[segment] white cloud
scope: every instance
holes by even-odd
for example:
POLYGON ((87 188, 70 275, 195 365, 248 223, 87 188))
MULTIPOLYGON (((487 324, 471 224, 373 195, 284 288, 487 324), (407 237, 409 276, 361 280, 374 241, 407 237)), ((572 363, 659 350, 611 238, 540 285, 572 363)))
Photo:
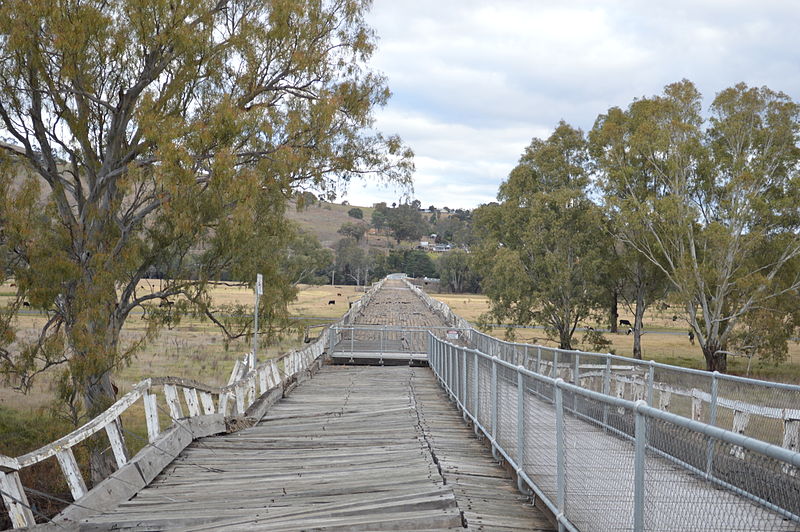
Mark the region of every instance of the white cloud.
MULTIPOLYGON (((395 96, 378 116, 378 128, 387 133, 399 133, 417 154, 416 197, 425 204, 471 207, 494 198, 498 187, 533 136, 546 136, 560 118, 586 130, 610 105, 627 106, 633 98, 660 93, 665 84, 689 77, 710 100, 716 92, 739 81, 780 89, 797 99, 800 95, 800 72, 797 68, 800 37, 794 26, 800 15, 800 2, 731 0, 675 0, 667 2, 567 0, 559 3, 523 0, 495 0, 490 3, 477 0, 376 0, 369 18, 381 40, 372 64, 387 75, 395 96)), ((354 184, 348 198, 353 202, 396 201, 398 191, 377 191, 354 184)))

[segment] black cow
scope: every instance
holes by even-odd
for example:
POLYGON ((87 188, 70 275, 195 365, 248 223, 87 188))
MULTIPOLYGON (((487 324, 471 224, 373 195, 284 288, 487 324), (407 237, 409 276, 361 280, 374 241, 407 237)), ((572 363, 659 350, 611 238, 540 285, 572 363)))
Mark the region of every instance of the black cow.
POLYGON ((341 297, 342 295, 342 293, 337 293, 337 296, 341 297))
POLYGON ((30 302, 26 301, 24 301, 22 305, 24 306, 22 307, 31 307, 31 306, 30 302))
POLYGON ((626 319, 622 319, 618 321, 620 326, 626 325, 630 327, 632 325, 630 321, 626 319))
POLYGON ((329 300, 328 303, 328 305, 335 305, 335 300, 329 300))

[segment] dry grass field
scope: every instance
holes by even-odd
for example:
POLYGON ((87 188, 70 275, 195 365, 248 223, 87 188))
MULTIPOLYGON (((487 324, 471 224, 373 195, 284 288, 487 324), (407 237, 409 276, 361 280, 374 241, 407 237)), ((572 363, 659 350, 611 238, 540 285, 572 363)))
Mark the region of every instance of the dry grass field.
MULTIPOLYGON (((236 360, 251 349, 251 342, 244 339, 231 342, 226 348, 222 335, 213 323, 185 317, 177 327, 165 330, 142 351, 136 354, 130 366, 118 372, 114 379, 123 394, 134 384, 145 377, 170 375, 195 379, 213 385, 225 384, 236 360)), ((259 358, 276 356, 302 344, 302 325, 323 323, 340 318, 348 308, 348 303, 357 300, 362 294, 353 286, 313 286, 301 285, 297 300, 290 307, 292 314, 299 318, 322 318, 318 320, 300 321, 301 332, 259 349, 259 358), (328 301, 336 301, 332 306, 328 301)), ((50 375, 45 374, 39 378, 30 393, 24 395, 7 386, 0 387, 0 406, 21 412, 32 412, 50 403, 55 385, 50 375)), ((220 286, 214 288, 212 295, 215 304, 253 304, 254 298, 252 291, 246 287, 220 286)), ((35 312, 23 311, 18 318, 19 336, 24 339, 33 339, 45 318, 35 312)), ((128 320, 122 334, 123 342, 130 343, 140 337, 144 330, 144 323, 135 315, 128 320)), ((7 284, 0 286, 0 305, 5 305, 13 293, 11 287, 7 284)), ((158 279, 142 282, 141 290, 158 289, 158 279)), ((319 333, 320 328, 312 328, 309 333, 313 336, 319 333)))
MULTIPOLYGON (((652 359, 660 362, 695 368, 704 369, 705 365, 702 353, 696 342, 692 346, 687 336, 688 326, 685 320, 685 312, 672 308, 651 308, 645 315, 645 333, 642 337, 642 345, 645 359, 652 359)), ((781 364, 764 363, 756 359, 752 361, 750 376, 789 383, 800 383, 800 344, 794 342, 789 344, 789 359, 781 364)), ((476 321, 481 314, 489 310, 489 302, 487 296, 472 294, 431 294, 431 296, 447 304, 459 315, 472 322, 476 321)), ((612 342, 611 351, 620 355, 631 356, 633 345, 633 336, 625 334, 626 327, 621 327, 618 334, 606 333, 606 338, 612 342)), ((515 329, 516 341, 536 343, 543 345, 557 346, 557 342, 549 340, 542 329, 515 329)), ((748 360, 742 357, 729 357, 729 369, 732 373, 745 375, 748 360)), ((579 341, 575 347, 582 350, 591 351, 591 346, 580 341, 583 336, 583 332, 577 332, 576 337, 579 341)), ((620 307, 620 319, 633 320, 633 316, 620 307)), ((504 339, 505 330, 498 328, 489 333, 504 339)), ((598 327, 597 324, 587 323, 581 325, 598 327)), ((605 328, 605 323, 599 326, 605 328)))

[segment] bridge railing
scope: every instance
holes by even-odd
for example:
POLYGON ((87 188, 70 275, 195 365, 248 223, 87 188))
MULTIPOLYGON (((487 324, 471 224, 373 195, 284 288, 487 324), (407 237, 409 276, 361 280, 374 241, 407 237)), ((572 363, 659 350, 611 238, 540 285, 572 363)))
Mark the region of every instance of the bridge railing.
POLYGON ((503 341, 472 328, 468 322, 454 313, 445 303, 435 300, 422 290, 406 280, 407 286, 420 297, 427 306, 454 325, 471 329, 464 333, 464 338, 480 351, 544 375, 563 378, 568 382, 633 401, 644 399, 650 405, 692 419, 776 444, 793 451, 800 451, 800 386, 766 381, 675 366, 611 354, 564 350, 545 346, 503 341))
POLYGON ((335 325, 330 328, 330 343, 328 352, 337 358, 348 358, 352 361, 360 357, 367 356, 383 361, 384 356, 388 359, 397 356, 427 359, 427 338, 429 331, 441 338, 456 340, 470 329, 458 329, 454 327, 434 326, 355 325, 335 325))
POLYGON ((474 330, 471 336, 474 346, 480 351, 543 375, 562 378, 566 381, 601 392, 636 401, 642 398, 649 405, 698 421, 724 428, 796 451, 800 450, 800 386, 680 367, 605 353, 586 352, 504 341, 474 330))
MULTIPOLYGON (((236 361, 228 385, 219 387, 176 377, 155 377, 142 380, 104 412, 74 431, 44 447, 18 457, 0 456, 0 495, 14 527, 34 526, 35 516, 18 472, 55 456, 75 502, 54 519, 76 521, 89 513, 105 510, 130 497, 144 487, 190 443, 197 438, 226 431, 226 422, 233 416, 247 416, 260 417, 259 411, 272 400, 280 397, 286 384, 320 361, 330 337, 326 330, 316 340, 301 350, 294 350, 251 368, 247 365, 248 355, 236 361), (73 451, 75 447, 98 433, 106 435, 118 469, 113 475, 89 490, 73 451), (146 445, 133 457, 129 457, 121 416, 126 413, 144 416, 148 436, 146 445), (170 425, 165 429, 160 419, 169 419, 170 425)), ((351 322, 382 284, 377 282, 338 322, 338 326, 351 322)))
POLYGON ((472 424, 490 440, 494 452, 501 456, 516 470, 521 490, 528 486, 552 511, 563 527, 570 530, 644 530, 681 529, 796 530, 800 525, 800 454, 787 449, 647 405, 646 400, 631 401, 566 382, 561 376, 548 376, 474 349, 461 347, 429 335, 429 363, 439 379, 472 424), (742 497, 754 504, 736 504, 742 497), (709 474, 708 459, 714 464, 709 474))

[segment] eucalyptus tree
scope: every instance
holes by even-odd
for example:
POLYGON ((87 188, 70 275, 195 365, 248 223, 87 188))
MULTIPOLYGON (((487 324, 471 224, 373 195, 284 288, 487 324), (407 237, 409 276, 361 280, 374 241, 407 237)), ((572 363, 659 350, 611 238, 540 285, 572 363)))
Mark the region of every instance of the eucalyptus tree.
POLYGON ((609 244, 607 235, 602 229, 601 210, 587 196, 589 181, 589 157, 586 139, 581 131, 561 122, 548 140, 534 139, 500 188, 498 196, 499 203, 482 206, 474 212, 474 227, 480 243, 476 250, 475 266, 482 277, 481 288, 491 301, 491 308, 482 321, 519 324, 540 323, 562 348, 571 350, 573 336, 579 324, 593 314, 603 296, 598 276, 609 244))
MULTIPOLYGON (((599 119, 597 129, 617 130, 603 141, 610 202, 618 207, 628 225, 621 233, 623 240, 659 268, 687 306, 689 325, 698 339, 709 370, 726 371, 729 344, 757 322, 765 335, 764 325, 772 323, 778 336, 786 339, 785 329, 795 327, 790 299, 795 301, 800 284, 800 224, 798 176, 800 109, 787 95, 765 88, 751 88, 742 83, 717 93, 705 120, 701 106, 701 95, 693 84, 687 80, 667 86, 662 95, 634 101, 625 112, 613 109, 599 119), (625 157, 634 164, 616 164, 625 157)), ((781 358, 766 342, 762 342, 762 353, 781 358)))
MULTIPOLYGON (((120 329, 133 311, 142 309, 151 333, 183 312, 195 312, 213 318, 208 283, 225 271, 235 279, 252 279, 257 271, 265 275, 262 316, 285 317, 296 289, 281 262, 293 237, 284 218, 285 203, 295 194, 312 188, 332 197, 355 176, 410 184, 412 153, 395 137, 374 132, 372 111, 390 97, 384 78, 367 65, 376 39, 364 20, 369 0, 66 0, 58 2, 7 0, 0 4, 0 134, 5 138, 0 207, 4 270, 16 280, 16 300, 6 317, 24 303, 46 312, 46 322, 34 342, 13 338, 13 320, 4 319, 2 371, 26 388, 35 374, 55 365, 64 368, 64 395, 78 395, 89 415, 104 409, 115 397, 110 374, 129 360, 135 346, 120 345, 120 329), (157 289, 143 289, 142 278, 157 270, 165 280, 157 289)), ((246 334, 251 326, 244 313, 238 329, 229 334, 246 334)))
MULTIPOLYGON (((665 295, 667 288, 666 277, 660 268, 628 243, 632 238, 645 239, 648 235, 647 229, 636 222, 642 221, 630 212, 630 194, 642 197, 652 193, 653 180, 646 159, 630 149, 629 142, 634 132, 636 120, 633 111, 627 113, 618 108, 612 108, 605 114, 599 116, 589 136, 591 152, 603 194, 609 220, 608 229, 613 236, 613 265, 614 275, 608 278, 614 282, 614 294, 622 299, 623 304, 635 317, 632 325, 633 341, 632 353, 635 358, 642 359, 641 341, 646 310, 657 298, 665 295)), ((632 107, 647 109, 648 103, 637 102, 632 107)))

